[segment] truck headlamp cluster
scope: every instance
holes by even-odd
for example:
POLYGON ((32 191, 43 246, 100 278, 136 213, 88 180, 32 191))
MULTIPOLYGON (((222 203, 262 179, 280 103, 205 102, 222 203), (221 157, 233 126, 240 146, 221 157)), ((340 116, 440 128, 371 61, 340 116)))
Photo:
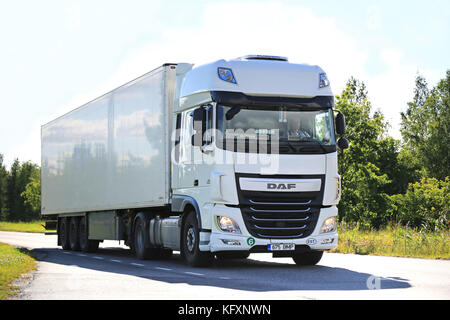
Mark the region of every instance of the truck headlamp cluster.
POLYGON ((326 73, 320 73, 319 76, 319 88, 322 88, 330 86, 330 81, 329 81, 327 76, 326 73))
POLYGON ((240 228, 239 227, 236 222, 232 219, 224 216, 216 216, 215 218, 217 227, 221 230, 225 232, 229 232, 232 233, 241 234, 240 228))
POLYGON ((328 233, 336 231, 336 217, 333 217, 329 218, 324 221, 320 230, 321 233, 328 233))
POLYGON ((232 83, 236 84, 237 83, 233 73, 231 69, 219 67, 218 70, 218 75, 221 80, 232 83))

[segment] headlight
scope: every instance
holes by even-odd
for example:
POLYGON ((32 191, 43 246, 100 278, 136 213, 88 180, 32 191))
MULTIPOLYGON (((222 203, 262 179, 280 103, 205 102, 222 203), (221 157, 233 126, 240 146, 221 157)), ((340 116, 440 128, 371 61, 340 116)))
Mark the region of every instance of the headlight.
POLYGON ((321 88, 328 87, 330 84, 330 82, 327 77, 326 73, 320 73, 319 76, 319 88, 321 88))
POLYGON ((323 233, 328 233, 336 231, 336 217, 333 217, 326 219, 322 225, 320 232, 323 233))
POLYGON ((231 69, 219 67, 218 70, 218 75, 221 80, 232 83, 237 84, 236 80, 233 73, 231 69))
POLYGON ((241 233, 240 229, 236 222, 232 219, 224 216, 216 216, 216 224, 219 229, 225 232, 227 232, 239 234, 241 233))

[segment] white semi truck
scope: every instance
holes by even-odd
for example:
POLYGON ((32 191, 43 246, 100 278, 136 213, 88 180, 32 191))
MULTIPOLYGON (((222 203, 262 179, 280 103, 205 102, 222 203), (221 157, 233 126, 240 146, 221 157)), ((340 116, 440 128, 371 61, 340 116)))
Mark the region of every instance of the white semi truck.
POLYGON ((46 221, 46 229, 57 229, 58 243, 65 250, 94 251, 102 240, 123 240, 140 259, 168 259, 175 250, 192 266, 208 266, 214 259, 245 258, 251 253, 272 252, 274 257, 292 257, 298 265, 317 264, 324 251, 336 248, 338 239, 336 227, 340 194, 340 178, 337 168, 337 150, 348 146, 347 139, 335 137, 345 133, 345 118, 334 108, 334 99, 327 76, 321 67, 289 63, 285 57, 253 55, 227 61, 223 60, 195 67, 191 64, 166 64, 42 126, 42 216, 46 221))

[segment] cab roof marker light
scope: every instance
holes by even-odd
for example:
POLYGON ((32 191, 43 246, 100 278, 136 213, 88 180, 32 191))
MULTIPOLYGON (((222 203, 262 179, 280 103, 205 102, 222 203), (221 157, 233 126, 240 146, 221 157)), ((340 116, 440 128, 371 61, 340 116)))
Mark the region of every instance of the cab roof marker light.
POLYGON ((221 80, 235 84, 237 84, 236 80, 233 73, 231 69, 227 68, 219 67, 218 70, 218 75, 221 80))
POLYGON ((264 60, 279 61, 288 62, 288 58, 286 57, 281 56, 263 55, 247 55, 238 58, 235 60, 264 60))
POLYGON ((319 76, 319 88, 322 88, 330 86, 330 82, 326 74, 327 73, 320 73, 319 76))

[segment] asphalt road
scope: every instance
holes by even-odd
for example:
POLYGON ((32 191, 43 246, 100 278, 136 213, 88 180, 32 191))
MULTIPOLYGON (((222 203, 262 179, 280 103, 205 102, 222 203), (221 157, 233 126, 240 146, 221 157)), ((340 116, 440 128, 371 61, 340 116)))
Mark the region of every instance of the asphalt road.
POLYGON ((100 245, 99 251, 95 253, 64 251, 56 246, 56 236, 46 236, 42 234, 7 232, 0 232, 0 242, 8 243, 16 246, 32 249, 39 261, 37 271, 29 275, 28 279, 16 282, 22 289, 17 299, 168 299, 172 300, 197 299, 207 300, 246 299, 254 300, 263 299, 285 300, 292 299, 450 299, 450 261, 421 259, 352 255, 348 254, 325 253, 319 265, 311 267, 297 267, 290 258, 272 258, 270 254, 252 254, 247 260, 217 261, 212 268, 192 268, 185 265, 178 254, 166 261, 142 261, 133 257, 127 248, 116 241, 106 241, 100 245))

